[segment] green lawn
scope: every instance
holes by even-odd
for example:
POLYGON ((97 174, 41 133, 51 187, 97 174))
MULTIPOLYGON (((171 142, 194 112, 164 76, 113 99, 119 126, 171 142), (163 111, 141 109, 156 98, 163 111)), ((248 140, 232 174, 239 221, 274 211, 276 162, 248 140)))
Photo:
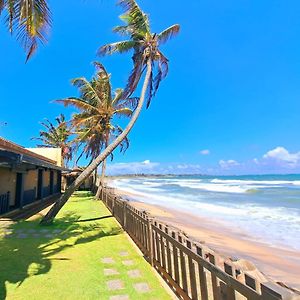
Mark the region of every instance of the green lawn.
POLYGON ((0 230, 0 299, 52 299, 109 299, 114 295, 128 295, 130 299, 171 299, 165 291, 148 263, 140 256, 104 205, 85 192, 77 192, 61 212, 53 225, 46 227, 39 226, 38 220, 18 222, 0 230), (120 290, 108 290, 107 281, 117 279, 122 280, 124 287, 120 290), (138 283, 147 283, 150 290, 141 294, 133 286, 138 283), (130 278, 127 273, 131 270, 139 270, 140 278, 130 278), (104 276, 104 269, 114 269, 119 275, 104 276), (107 264, 101 260, 105 258, 112 258, 115 263, 107 264), (134 265, 124 266, 124 260, 130 260, 134 265), (125 257, 119 255, 125 251, 125 257))

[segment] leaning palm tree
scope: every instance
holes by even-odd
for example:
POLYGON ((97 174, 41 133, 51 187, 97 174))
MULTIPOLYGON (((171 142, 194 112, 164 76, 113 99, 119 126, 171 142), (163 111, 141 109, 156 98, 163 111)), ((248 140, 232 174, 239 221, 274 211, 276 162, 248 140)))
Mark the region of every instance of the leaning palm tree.
MULTIPOLYGON (((117 89, 113 94, 110 80, 110 76, 103 65, 99 62, 95 62, 96 74, 90 82, 84 78, 77 78, 72 81, 73 85, 79 88, 80 94, 79 98, 72 97, 55 101, 61 103, 67 106, 73 106, 81 111, 73 115, 72 121, 72 125, 75 129, 75 134, 77 135, 76 142, 85 145, 82 154, 85 153, 87 158, 94 160, 100 155, 102 149, 107 147, 110 141, 117 137, 123 131, 120 127, 114 124, 113 119, 116 117, 130 117, 137 105, 139 99, 136 97, 130 97, 123 99, 123 89, 117 89)), ((97 194, 100 194, 100 184, 102 187, 106 165, 106 158, 102 165, 102 176, 97 194)), ((128 140, 124 139, 120 145, 121 152, 126 151, 128 144, 128 140)), ((97 168, 94 170, 97 172, 97 168)))
POLYGON ((72 159, 72 142, 68 140, 71 134, 70 130, 65 120, 65 115, 61 114, 56 118, 57 126, 55 126, 52 122, 47 119, 40 124, 46 129, 44 130, 40 130, 39 137, 33 137, 32 139, 38 140, 43 143, 36 146, 40 147, 54 147, 61 148, 61 155, 62 159, 61 163, 63 167, 68 161, 72 159))
MULTIPOLYGON (((86 125, 87 127, 81 129, 75 132, 77 136, 76 140, 78 140, 80 144, 84 144, 84 147, 77 161, 85 154, 86 158, 91 160, 90 163, 101 153, 101 150, 105 149, 108 145, 110 141, 112 141, 118 137, 123 131, 120 126, 110 123, 105 127, 97 128, 97 126, 93 126, 86 125)), ((98 198, 104 185, 104 181, 106 169, 107 158, 102 162, 102 167, 100 179, 96 194, 96 198, 98 198)), ((125 153, 129 146, 129 141, 127 137, 119 144, 120 153, 125 153)), ((95 177, 94 181, 96 184, 97 178, 97 167, 95 170, 95 177)), ((113 151, 110 155, 111 161, 114 159, 113 151)))
POLYGON ((125 9, 125 13, 120 17, 126 25, 116 27, 114 30, 128 37, 128 39, 124 41, 106 45, 100 48, 99 53, 102 55, 116 53, 116 52, 123 53, 132 50, 134 66, 133 70, 129 78, 128 83, 123 94, 123 98, 130 96, 135 90, 141 78, 144 74, 144 82, 142 87, 140 99, 137 107, 134 112, 130 121, 125 129, 79 176, 49 211, 41 221, 42 224, 51 224, 54 218, 73 193, 79 186, 107 156, 109 156, 114 150, 123 140, 128 135, 138 118, 146 100, 148 107, 152 98, 156 92, 162 79, 166 77, 168 70, 168 60, 159 49, 160 45, 179 32, 179 25, 174 25, 170 27, 158 34, 151 33, 148 16, 140 9, 135 0, 120 0, 120 5, 125 9))
POLYGON ((51 26, 51 14, 46 0, 0 0, 0 15, 4 12, 5 14, 4 19, 10 33, 13 34, 16 32, 17 39, 21 42, 27 53, 26 61, 31 57, 36 50, 39 42, 44 43, 47 41, 47 37, 48 31, 51 26))

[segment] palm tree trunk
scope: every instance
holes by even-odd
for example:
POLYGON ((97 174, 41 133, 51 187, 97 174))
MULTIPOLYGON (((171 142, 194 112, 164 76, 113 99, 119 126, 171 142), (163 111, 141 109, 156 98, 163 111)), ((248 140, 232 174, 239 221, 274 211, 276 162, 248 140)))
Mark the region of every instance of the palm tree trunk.
POLYGON ((139 102, 137 107, 132 117, 124 131, 95 159, 91 163, 77 178, 68 188, 63 195, 59 198, 48 212, 43 218, 40 223, 44 225, 51 224, 53 220, 58 213, 74 192, 86 178, 88 178, 97 166, 106 159, 123 140, 129 133, 133 127, 138 118, 143 107, 144 102, 147 89, 149 83, 152 70, 152 63, 151 59, 148 59, 147 66, 147 70, 144 81, 139 102))
POLYGON ((93 181, 92 192, 94 192, 96 188, 97 179, 98 175, 98 167, 96 167, 96 169, 94 171, 94 176, 93 181))
MULTIPOLYGON (((97 200, 100 196, 101 191, 104 185, 104 181, 106 168, 107 158, 105 158, 102 164, 102 170, 101 177, 97 191, 96 195, 95 195, 97 200)), ((108 147, 109 133, 106 135, 105 148, 107 148, 108 147)))

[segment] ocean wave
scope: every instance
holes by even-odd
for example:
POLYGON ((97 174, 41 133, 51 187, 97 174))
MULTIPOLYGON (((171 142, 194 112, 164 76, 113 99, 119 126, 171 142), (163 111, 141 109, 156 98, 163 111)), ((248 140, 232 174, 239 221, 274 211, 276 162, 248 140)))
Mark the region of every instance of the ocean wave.
POLYGON ((249 189, 250 191, 250 187, 246 186, 234 185, 214 184, 205 183, 201 184, 193 184, 179 183, 178 185, 182 187, 187 187, 189 188, 202 190, 214 192, 233 193, 244 193, 248 192, 249 189))
POLYGON ((269 181, 263 180, 240 180, 222 179, 218 179, 216 178, 211 180, 212 183, 216 183, 219 184, 219 183, 224 184, 241 184, 254 185, 252 184, 259 185, 293 185, 300 186, 300 181, 298 180, 291 181, 275 180, 267 180, 269 181))
POLYGON ((259 193, 251 195, 259 190, 268 189, 273 186, 280 185, 287 188, 287 185, 300 185, 300 181, 285 181, 279 180, 275 181, 243 180, 208 179, 202 180, 195 179, 191 180, 184 178, 178 178, 158 180, 149 180, 144 178, 139 180, 133 179, 128 180, 118 179, 109 183, 115 187, 131 194, 129 198, 135 200, 167 207, 171 207, 180 211, 185 211, 219 221, 232 228, 236 228, 250 234, 254 238, 263 242, 275 245, 281 245, 294 248, 300 250, 300 240, 295 237, 300 236, 300 205, 299 198, 296 193, 291 199, 285 193, 290 191, 289 186, 286 190, 281 189, 273 193, 259 193), (289 204, 290 200, 294 204, 289 204), (266 231, 268 232, 267 238, 266 231))
POLYGON ((180 180, 176 179, 165 179, 164 182, 160 182, 160 183, 152 181, 146 180, 141 180, 137 181, 135 180, 129 181, 121 179, 122 180, 117 180, 115 184, 120 188, 125 187, 129 185, 137 190, 141 190, 145 192, 158 191, 162 191, 164 187, 173 186, 177 186, 181 188, 187 188, 206 191, 212 192, 223 193, 245 193, 250 192, 252 193, 257 192, 257 188, 263 188, 263 186, 257 186, 237 185, 229 184, 229 185, 218 183, 214 183, 204 182, 198 179, 192 180, 188 180, 184 179, 180 180))

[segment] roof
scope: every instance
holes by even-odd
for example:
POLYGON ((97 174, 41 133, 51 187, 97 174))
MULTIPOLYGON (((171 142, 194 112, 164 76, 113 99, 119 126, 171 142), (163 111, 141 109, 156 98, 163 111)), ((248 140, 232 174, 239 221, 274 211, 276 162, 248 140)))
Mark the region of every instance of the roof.
POLYGON ((3 150, 0 149, 0 166, 7 167, 17 167, 21 165, 35 166, 47 168, 57 170, 65 170, 67 169, 61 167, 54 164, 52 164, 40 159, 32 157, 28 155, 16 153, 11 151, 3 150))
POLYGON ((41 155, 35 153, 26 149, 25 148, 14 143, 4 139, 0 136, 0 166, 12 167, 16 167, 22 165, 30 165, 42 167, 59 170, 67 170, 63 168, 56 165, 56 161, 50 159, 41 155))
POLYGON ((23 147, 5 139, 1 137, 0 138, 0 149, 3 150, 11 151, 15 153, 27 155, 32 157, 35 158, 42 160, 51 164, 56 164, 56 161, 50 159, 39 154, 38 154, 26 149, 23 147))

